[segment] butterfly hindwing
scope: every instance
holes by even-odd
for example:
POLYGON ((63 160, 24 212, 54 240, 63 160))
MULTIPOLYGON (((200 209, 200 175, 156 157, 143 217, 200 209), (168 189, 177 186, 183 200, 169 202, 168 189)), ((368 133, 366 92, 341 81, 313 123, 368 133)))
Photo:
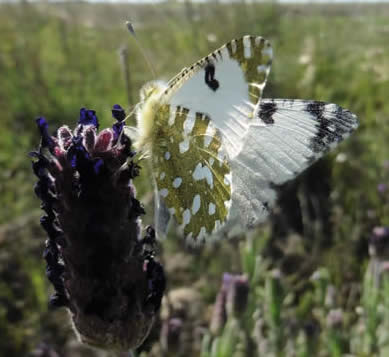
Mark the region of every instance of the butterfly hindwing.
POLYGON ((261 97, 270 69, 272 58, 272 49, 270 43, 261 37, 253 36, 245 36, 233 40, 189 67, 184 69, 170 81, 162 97, 170 104, 174 106, 182 106, 198 112, 202 112, 210 117, 215 128, 220 131, 227 152, 230 158, 236 156, 241 149, 242 139, 254 115, 256 105, 261 97))
POLYGON ((156 129, 155 136, 157 141, 153 145, 152 159, 153 163, 153 170, 158 190, 159 198, 176 220, 178 224, 182 226, 185 237, 193 242, 199 242, 223 225, 228 215, 231 196, 230 169, 222 147, 220 136, 217 130, 213 128, 209 118, 205 115, 200 113, 191 113, 187 108, 164 105, 159 111, 156 117, 156 129))

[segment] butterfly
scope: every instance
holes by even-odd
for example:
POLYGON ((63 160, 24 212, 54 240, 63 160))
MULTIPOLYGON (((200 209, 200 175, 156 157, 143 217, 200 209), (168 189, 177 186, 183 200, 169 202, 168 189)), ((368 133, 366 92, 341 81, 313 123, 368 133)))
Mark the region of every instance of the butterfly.
POLYGON ((325 153, 349 135, 358 125, 357 116, 337 105, 318 101, 285 99, 262 99, 262 94, 270 71, 273 55, 271 44, 262 37, 248 35, 231 41, 180 72, 167 83, 155 81, 146 84, 141 90, 141 100, 137 109, 138 132, 135 147, 149 156, 156 188, 157 233, 165 234, 171 215, 180 226, 187 242, 196 244, 253 227, 264 221, 276 199, 274 187, 292 179, 325 153))

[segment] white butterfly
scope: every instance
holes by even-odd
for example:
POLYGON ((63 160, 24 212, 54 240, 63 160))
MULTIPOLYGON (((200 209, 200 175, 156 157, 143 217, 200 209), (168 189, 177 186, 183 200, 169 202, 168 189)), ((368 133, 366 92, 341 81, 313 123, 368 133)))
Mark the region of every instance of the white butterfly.
POLYGON ((141 89, 141 102, 138 108, 138 137, 135 144, 138 150, 149 153, 158 194, 157 205, 158 220, 157 231, 164 232, 171 214, 180 225, 188 242, 196 243, 257 225, 265 219, 277 198, 273 187, 291 179, 350 134, 358 125, 356 115, 334 104, 314 101, 279 99, 261 99, 272 61, 272 49, 269 42, 260 37, 246 36, 233 40, 191 66, 183 70, 166 84, 152 81, 141 89))

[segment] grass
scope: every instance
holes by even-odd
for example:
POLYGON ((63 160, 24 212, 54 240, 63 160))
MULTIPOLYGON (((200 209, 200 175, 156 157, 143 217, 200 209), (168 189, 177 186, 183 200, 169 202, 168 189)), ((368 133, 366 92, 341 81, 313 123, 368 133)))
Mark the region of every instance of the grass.
MULTIPOLYGON (((43 261, 40 256, 45 238, 36 221, 38 201, 33 195, 33 178, 27 153, 39 143, 33 118, 42 114, 50 120, 52 131, 62 123, 71 125, 77 118, 79 109, 84 106, 95 109, 104 127, 111 124, 110 109, 113 104, 135 105, 140 87, 147 81, 154 79, 134 41, 125 30, 124 21, 131 19, 136 29, 138 38, 154 66, 159 78, 168 79, 184 67, 231 39, 246 34, 260 34, 272 41, 275 57, 265 97, 316 99, 333 102, 350 109, 360 117, 361 128, 336 151, 315 165, 294 182, 285 185, 279 205, 268 224, 246 238, 220 243, 201 252, 188 252, 179 239, 169 239, 163 243, 171 295, 181 287, 187 287, 186 300, 199 307, 195 315, 189 306, 179 313, 173 309, 162 309, 162 325, 174 318, 181 318, 182 326, 178 334, 179 348, 169 334, 161 336, 158 323, 141 356, 177 355, 210 356, 388 356, 388 281, 384 263, 388 258, 384 248, 379 256, 368 254, 368 241, 374 227, 389 225, 389 189, 377 191, 378 184, 388 184, 389 90, 389 76, 387 43, 389 6, 385 4, 282 5, 271 2, 248 4, 244 2, 224 4, 213 1, 205 4, 169 2, 156 5, 90 4, 81 2, 0 4, 0 207, 0 274, 2 278, 0 322, 0 355, 20 356, 32 351, 42 341, 56 349, 63 356, 72 355, 79 346, 70 345, 74 336, 64 322, 64 312, 48 313, 42 301, 43 261), (209 331, 212 309, 223 272, 244 273, 249 279, 250 290, 246 311, 241 317, 230 316, 216 334, 209 331), (126 83, 124 68, 128 68, 130 81, 126 83), (129 56, 123 64, 123 48, 129 56), (190 299, 198 294, 202 297, 194 302, 190 299)), ((151 187, 144 172, 137 192, 149 205, 147 212, 151 212, 151 187)), ((84 356, 103 356, 102 352, 82 349, 84 356)), ((151 222, 151 213, 144 220, 151 222)))

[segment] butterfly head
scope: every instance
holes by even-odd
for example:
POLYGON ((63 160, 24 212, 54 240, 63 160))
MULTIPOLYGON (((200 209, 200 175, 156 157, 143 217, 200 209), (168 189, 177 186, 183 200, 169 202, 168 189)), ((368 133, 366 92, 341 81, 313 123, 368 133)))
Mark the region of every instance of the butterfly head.
POLYGON ((147 102, 150 98, 154 97, 156 98, 160 96, 167 87, 165 83, 161 81, 152 81, 147 83, 141 88, 140 93, 141 104, 147 102))
POLYGON ((137 116, 137 124, 139 132, 139 136, 137 141, 135 142, 135 146, 137 150, 148 151, 152 137, 154 127, 155 117, 162 103, 161 100, 162 95, 167 87, 165 83, 160 81, 152 81, 145 84, 141 89, 140 93, 140 97, 141 101, 138 105, 137 116))

